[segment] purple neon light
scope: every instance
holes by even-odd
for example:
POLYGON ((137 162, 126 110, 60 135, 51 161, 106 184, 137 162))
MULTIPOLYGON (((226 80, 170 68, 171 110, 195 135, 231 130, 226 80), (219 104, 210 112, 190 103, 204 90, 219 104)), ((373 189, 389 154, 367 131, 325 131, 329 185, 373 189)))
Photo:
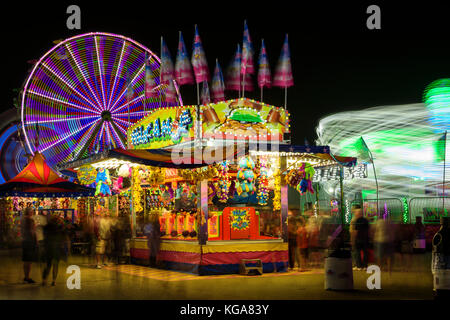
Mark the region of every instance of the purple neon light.
MULTIPOLYGON (((87 149, 91 150, 97 144, 102 148, 107 145, 125 147, 119 137, 119 132, 125 136, 128 125, 133 124, 145 115, 145 111, 168 105, 165 101, 165 87, 159 85, 159 77, 160 59, 150 50, 132 39, 117 34, 95 32, 83 34, 62 41, 46 52, 34 66, 25 84, 22 97, 21 116, 26 143, 31 152, 35 152, 34 143, 36 136, 36 124, 39 125, 39 151, 43 153, 50 165, 70 160, 82 151, 102 119, 102 112, 109 111, 114 126, 107 121, 102 124, 100 130, 87 149), (149 59, 159 93, 157 98, 145 97, 145 56, 149 59), (135 95, 130 102, 126 101, 126 72, 131 73, 132 85, 135 95)), ((182 105, 178 84, 174 82, 179 101, 182 105)))

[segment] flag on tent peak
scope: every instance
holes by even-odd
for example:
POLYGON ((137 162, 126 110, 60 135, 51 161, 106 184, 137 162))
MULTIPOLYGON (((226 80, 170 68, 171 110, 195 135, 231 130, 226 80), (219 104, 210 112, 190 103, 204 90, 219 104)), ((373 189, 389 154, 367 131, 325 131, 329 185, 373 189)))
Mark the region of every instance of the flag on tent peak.
POLYGON ((373 159, 369 149, 366 143, 363 138, 364 137, 360 137, 355 143, 354 147, 357 152, 358 153, 357 158, 363 162, 367 162, 372 163, 373 161, 373 159))
POLYGON ((211 89, 214 103, 225 100, 225 96, 224 92, 225 88, 223 76, 221 68, 217 59, 216 58, 216 63, 211 89))
POLYGON ((270 88, 272 84, 271 77, 271 73, 269 63, 265 46, 264 39, 262 41, 261 49, 259 57, 259 66, 258 75, 257 80, 258 78, 258 84, 260 88, 264 88, 265 87, 270 88))
POLYGON ((170 80, 168 84, 167 85, 165 92, 165 98, 167 105, 171 104, 172 105, 177 104, 177 95, 173 80, 170 80))
POLYGON ((153 57, 148 58, 147 54, 146 52, 145 59, 145 97, 157 97, 157 93, 155 89, 156 87, 156 81, 155 81, 153 72, 151 68, 151 64, 150 61, 153 61, 153 57))
POLYGON ((435 156, 435 161, 438 162, 443 162, 445 159, 446 161, 446 146, 447 134, 447 130, 438 140, 434 142, 435 156))
POLYGON ((193 49, 192 56, 191 60, 194 72, 196 83, 200 83, 205 81, 209 81, 209 71, 207 62, 205 54, 200 37, 198 31, 197 24, 195 27, 195 35, 193 49))
POLYGON ((130 102, 132 99, 134 95, 134 90, 133 88, 131 75, 127 70, 126 77, 126 96, 127 102, 130 102))
POLYGON ((174 79, 174 68, 171 56, 168 48, 163 38, 161 36, 161 73, 160 78, 162 83, 168 84, 170 81, 174 79))
POLYGON ((240 91, 241 87, 240 66, 241 68, 241 49, 239 44, 238 43, 236 52, 233 59, 227 69, 226 74, 226 89, 229 90, 240 91))
POLYGON ((191 63, 189 59, 183 37, 181 31, 179 34, 179 40, 178 49, 175 66, 175 77, 179 85, 190 84, 194 84, 194 80, 191 63))
POLYGON ((273 85, 279 87, 285 88, 290 87, 294 85, 291 63, 289 46, 287 33, 285 40, 275 72, 274 81, 273 85))
POLYGON ((241 74, 254 74, 254 69, 253 54, 254 54, 248 27, 246 21, 244 21, 244 31, 243 40, 242 53, 241 70, 241 74))
POLYGON ((211 103, 210 93, 208 83, 209 82, 205 81, 204 80, 203 85, 201 97, 202 105, 206 105, 210 103, 211 103))

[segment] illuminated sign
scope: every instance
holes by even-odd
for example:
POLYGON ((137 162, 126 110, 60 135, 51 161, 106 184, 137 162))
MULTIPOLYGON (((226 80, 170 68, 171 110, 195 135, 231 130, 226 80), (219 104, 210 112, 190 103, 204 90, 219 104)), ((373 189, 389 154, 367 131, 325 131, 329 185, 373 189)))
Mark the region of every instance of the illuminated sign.
POLYGON ((207 138, 224 139, 230 136, 241 138, 252 138, 262 140, 276 140, 281 141, 283 138, 283 134, 289 132, 289 116, 285 109, 272 106, 245 98, 226 101, 202 106, 202 126, 203 138, 207 138))
POLYGON ((250 227, 250 217, 249 210, 247 209, 233 209, 230 214, 230 225, 233 230, 244 230, 250 227))
MULTIPOLYGON (((313 182, 321 182, 335 180, 340 180, 340 168, 337 166, 327 168, 316 168, 315 173, 313 177, 313 182)), ((367 168, 367 164, 360 164, 352 168, 344 167, 344 180, 356 179, 360 179, 367 178, 368 176, 367 168)))
POLYGON ((127 136, 128 140, 129 148, 134 149, 154 149, 161 148, 184 142, 194 140, 194 124, 196 117, 195 107, 173 107, 171 108, 165 108, 157 110, 147 116, 129 128, 127 136))

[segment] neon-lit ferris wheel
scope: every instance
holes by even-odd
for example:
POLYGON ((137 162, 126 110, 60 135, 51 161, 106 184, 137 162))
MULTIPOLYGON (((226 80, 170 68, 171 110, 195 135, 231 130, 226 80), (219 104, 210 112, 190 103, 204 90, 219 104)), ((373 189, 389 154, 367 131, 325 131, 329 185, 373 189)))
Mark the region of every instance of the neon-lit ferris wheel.
MULTIPOLYGON (((39 151, 44 155, 50 165, 78 158, 90 152, 103 150, 107 148, 126 148, 126 131, 129 125, 142 118, 149 110, 163 106, 176 105, 165 102, 165 91, 167 86, 160 85, 160 60, 152 51, 133 40, 122 36, 108 33, 88 33, 69 38, 59 43, 45 54, 34 66, 24 86, 21 105, 21 119, 26 144, 31 152, 39 151), (155 94, 145 95, 145 74, 156 82, 155 94), (35 143, 38 138, 39 144, 35 143)), ((179 94, 177 99, 181 101, 179 94)))

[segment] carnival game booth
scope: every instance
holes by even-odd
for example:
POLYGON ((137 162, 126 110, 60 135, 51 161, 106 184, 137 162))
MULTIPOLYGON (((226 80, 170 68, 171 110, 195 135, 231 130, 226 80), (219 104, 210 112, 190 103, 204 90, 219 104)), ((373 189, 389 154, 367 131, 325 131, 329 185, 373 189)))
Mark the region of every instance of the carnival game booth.
MULTIPOLYGON (((295 169, 299 172, 296 178, 301 192, 311 191, 311 181, 314 167, 337 165, 336 159, 331 155, 328 147, 289 146, 282 138, 289 130, 289 116, 285 110, 247 99, 238 99, 197 107, 185 106, 157 109, 128 129, 128 150, 114 149, 86 159, 67 164, 63 167, 78 169, 83 165, 88 165, 116 167, 116 172, 124 171, 123 166, 131 167, 131 215, 133 234, 130 251, 133 263, 147 263, 149 251, 142 229, 148 215, 158 216, 161 227, 162 241, 158 258, 169 269, 183 270, 202 275, 238 273, 242 259, 259 259, 262 263, 263 272, 286 271, 288 260, 287 229, 288 194, 287 173, 295 169)), ((355 165, 355 159, 341 159, 348 166, 355 165)), ((295 181, 288 180, 294 186, 295 181)))
POLYGON ((60 177, 55 171, 48 166, 43 156, 39 153, 35 153, 32 159, 18 175, 0 186, 0 211, 1 233, 5 237, 4 241, 12 241, 20 238, 20 220, 23 210, 28 207, 32 208, 35 212, 44 211, 48 214, 59 214, 68 222, 73 223, 81 218, 84 213, 84 208, 82 208, 82 203, 85 198, 94 196, 94 189, 82 186, 60 177))

